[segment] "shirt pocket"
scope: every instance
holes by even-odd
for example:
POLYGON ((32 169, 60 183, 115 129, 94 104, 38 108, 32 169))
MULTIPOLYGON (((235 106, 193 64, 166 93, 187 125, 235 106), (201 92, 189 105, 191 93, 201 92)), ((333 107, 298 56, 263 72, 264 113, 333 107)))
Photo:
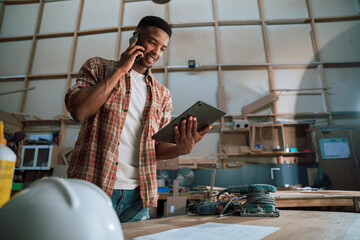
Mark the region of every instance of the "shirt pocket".
POLYGON ((125 89, 121 88, 117 88, 119 89, 114 89, 111 93, 108 98, 105 102, 102 107, 102 110, 105 112, 119 112, 121 109, 121 101, 120 97, 125 95, 125 89))
POLYGON ((155 133, 163 127, 162 125, 163 121, 164 114, 161 107, 161 104, 155 102, 153 105, 151 113, 152 125, 153 126, 151 126, 154 132, 155 133))

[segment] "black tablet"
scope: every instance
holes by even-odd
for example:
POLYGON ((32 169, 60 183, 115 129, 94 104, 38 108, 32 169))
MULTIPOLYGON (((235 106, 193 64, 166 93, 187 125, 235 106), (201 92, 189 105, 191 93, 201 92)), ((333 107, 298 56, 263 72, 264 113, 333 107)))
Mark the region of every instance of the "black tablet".
POLYGON ((183 119, 187 119, 187 117, 192 116, 197 118, 197 130, 199 131, 211 124, 226 114, 225 112, 219 109, 201 101, 198 101, 180 115, 173 120, 167 125, 152 136, 152 139, 159 141, 166 142, 175 143, 174 136, 174 130, 173 132, 174 125, 180 126, 180 124, 183 119))

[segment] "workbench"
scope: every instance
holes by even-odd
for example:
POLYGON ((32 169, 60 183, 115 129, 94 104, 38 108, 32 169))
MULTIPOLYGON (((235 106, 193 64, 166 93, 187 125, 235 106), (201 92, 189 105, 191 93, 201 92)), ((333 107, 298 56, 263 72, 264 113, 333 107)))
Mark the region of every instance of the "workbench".
MULTIPOLYGON (((327 207, 331 208, 340 207, 353 207, 355 212, 360 212, 360 191, 350 191, 328 190, 319 190, 315 191, 305 190, 297 191, 299 190, 290 190, 286 191, 278 191, 270 195, 274 196, 277 208, 290 208, 313 207, 327 207)), ((208 194, 199 194, 179 193, 179 196, 183 196, 187 198, 188 201, 198 201, 206 197, 208 194)), ((161 193, 159 199, 161 201, 166 201, 166 196, 172 196, 172 194, 167 194, 161 193)))
MULTIPOLYGON (((354 213, 315 211, 282 210, 280 217, 251 217, 229 216, 220 217, 216 216, 207 216, 187 215, 171 217, 167 217, 138 222, 128 223, 121 223, 125 239, 132 239, 138 237, 174 229, 197 225, 209 222, 246 225, 259 226, 278 227, 282 228, 264 238, 265 239, 328 239, 359 239, 360 235, 360 214, 354 213)), ((234 236, 234 239, 241 239, 241 236, 234 236)))

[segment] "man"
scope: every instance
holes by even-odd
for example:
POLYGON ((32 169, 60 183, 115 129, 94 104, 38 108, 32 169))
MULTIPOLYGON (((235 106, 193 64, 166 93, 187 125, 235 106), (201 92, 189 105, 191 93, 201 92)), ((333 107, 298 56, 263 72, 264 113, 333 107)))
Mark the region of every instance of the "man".
POLYGON ((112 201, 121 222, 136 221, 149 217, 149 207, 157 205, 156 159, 173 159, 180 155, 190 153, 196 143, 210 130, 210 126, 197 133, 197 119, 192 117, 182 121, 180 126, 174 126, 176 144, 154 141, 150 137, 170 122, 173 108, 170 92, 154 78, 151 72, 152 65, 159 60, 167 48, 172 32, 170 26, 163 19, 152 16, 146 16, 140 21, 134 33, 137 37, 122 54, 119 61, 110 61, 98 57, 89 59, 79 71, 76 84, 69 89, 65 97, 66 106, 74 119, 81 122, 81 127, 68 169, 68 177, 85 179, 96 184, 112 197, 112 201))

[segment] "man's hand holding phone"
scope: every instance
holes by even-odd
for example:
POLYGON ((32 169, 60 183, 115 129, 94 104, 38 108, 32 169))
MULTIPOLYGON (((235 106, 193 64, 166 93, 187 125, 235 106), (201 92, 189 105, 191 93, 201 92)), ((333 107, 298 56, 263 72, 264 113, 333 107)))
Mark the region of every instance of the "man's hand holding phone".
POLYGON ((130 46, 121 54, 120 63, 121 66, 124 67, 125 71, 128 72, 132 67, 135 61, 137 61, 141 58, 142 58, 144 54, 145 48, 140 45, 139 36, 138 32, 131 37, 129 41, 130 42, 130 46))

